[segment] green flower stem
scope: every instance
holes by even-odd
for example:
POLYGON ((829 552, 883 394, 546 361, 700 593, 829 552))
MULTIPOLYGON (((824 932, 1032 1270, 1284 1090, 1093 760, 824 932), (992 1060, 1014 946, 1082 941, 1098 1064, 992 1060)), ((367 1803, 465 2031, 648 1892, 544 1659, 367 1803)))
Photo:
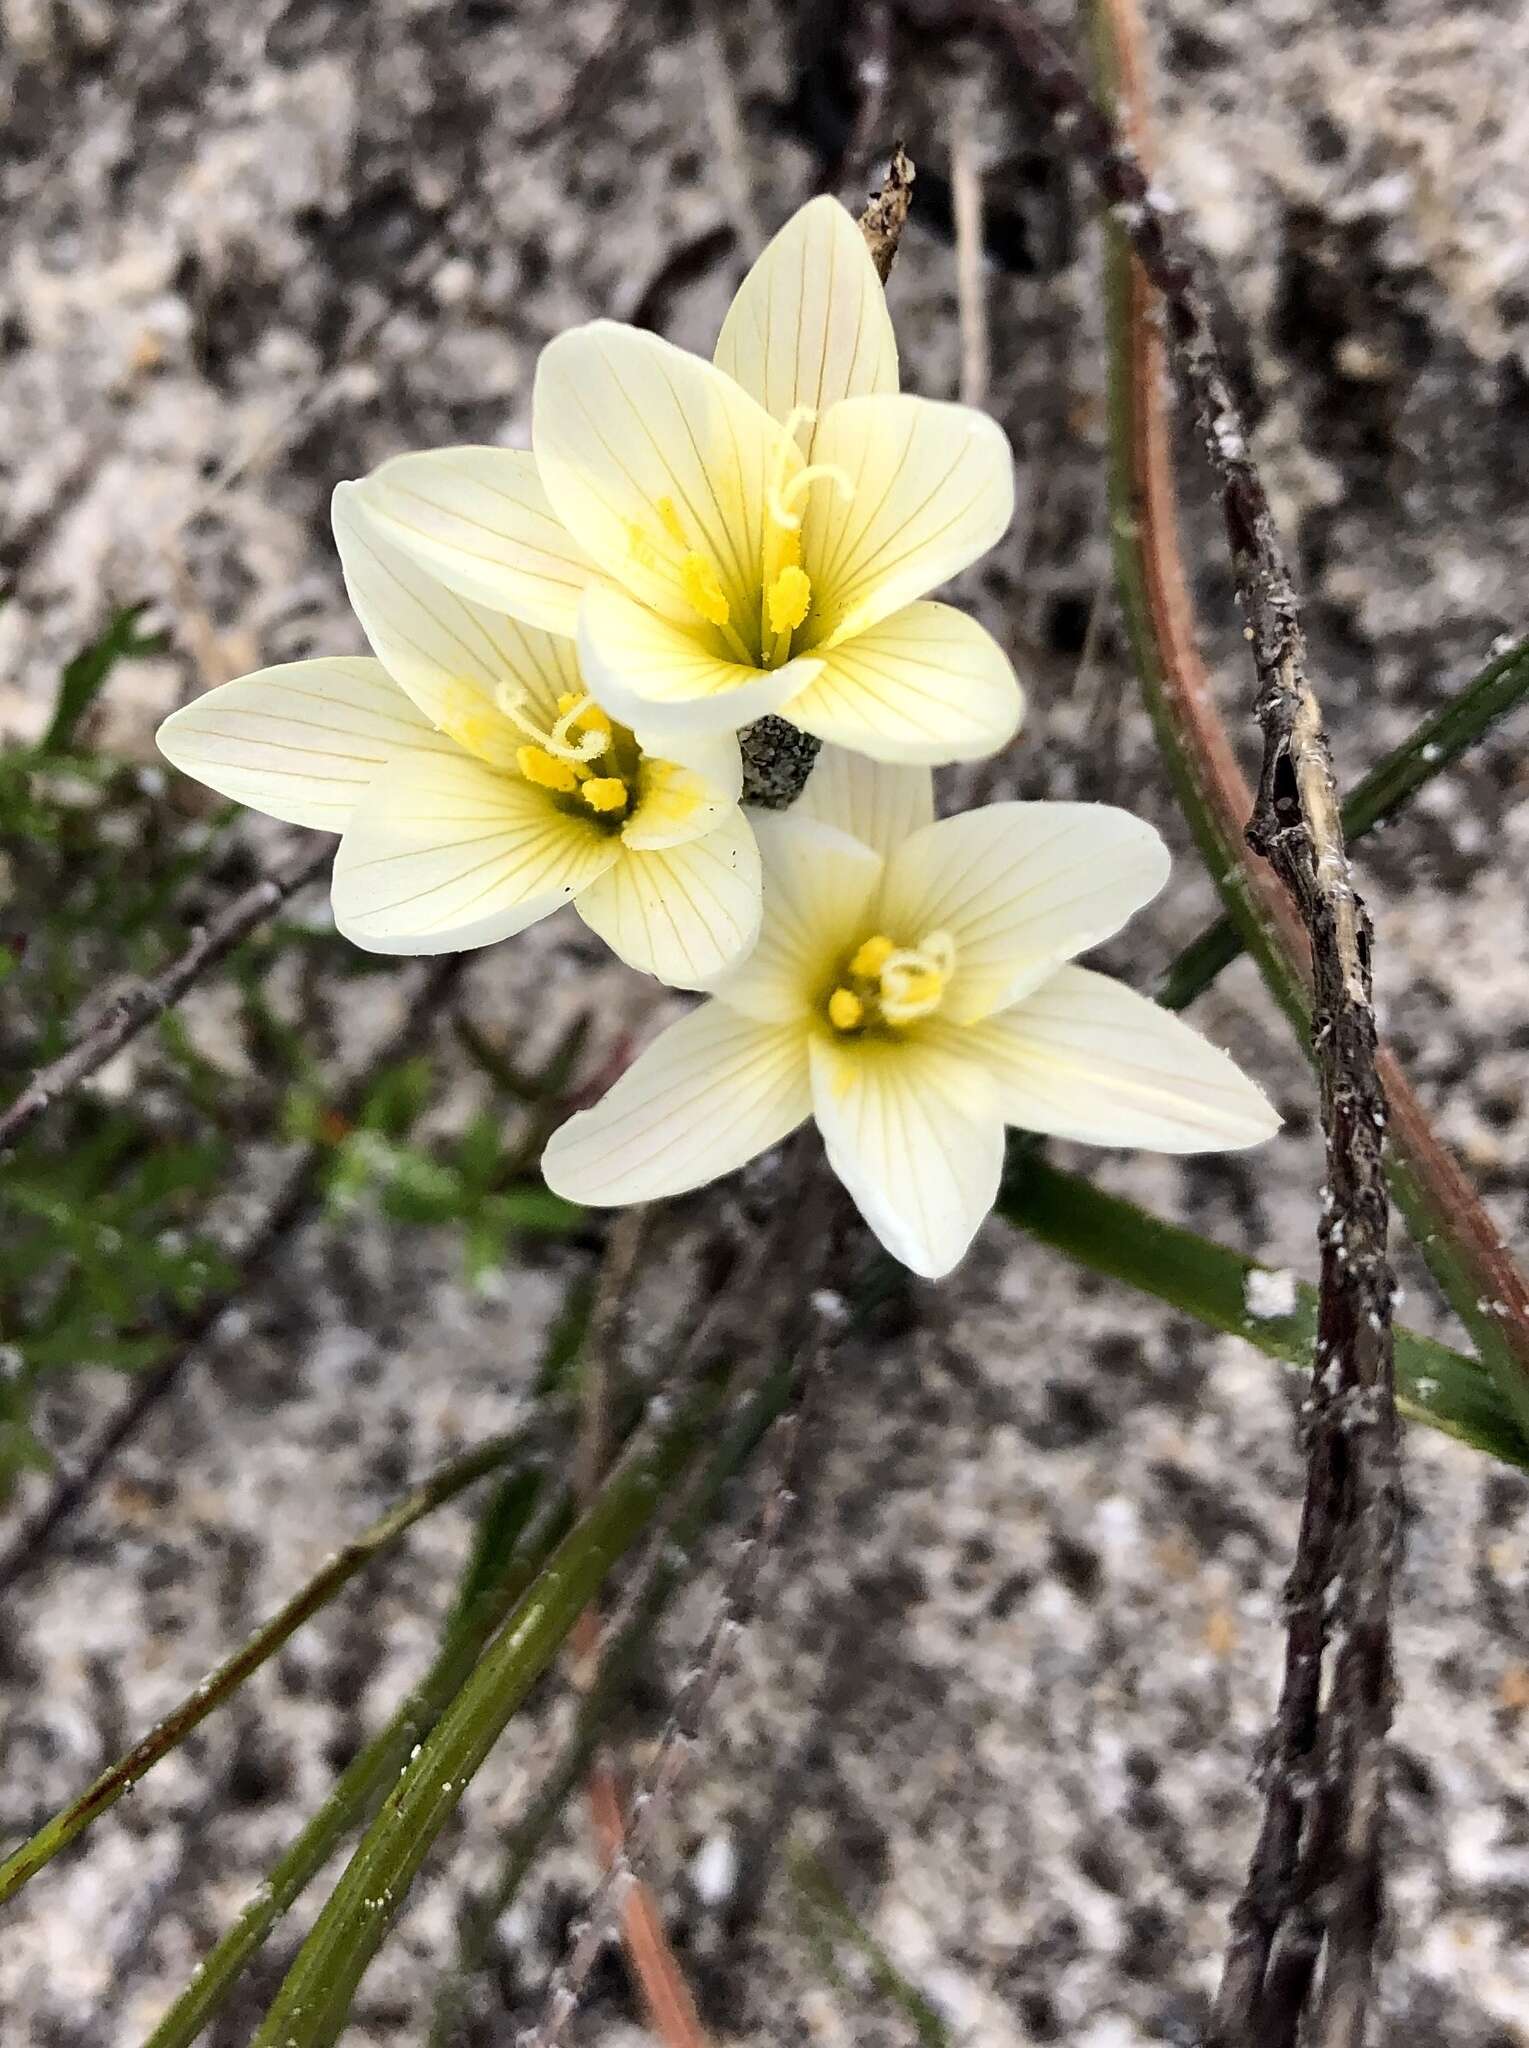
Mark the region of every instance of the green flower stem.
MULTIPOLYGON (((1529 639, 1496 658, 1449 701, 1426 718, 1409 737, 1363 778, 1341 807, 1346 839, 1353 845, 1394 817, 1429 780, 1444 772, 1499 721, 1529 697, 1529 639)), ((1245 951, 1243 937, 1231 917, 1224 914, 1181 951, 1164 976, 1156 998, 1167 1009, 1182 1010, 1209 986, 1224 968, 1245 951)))
POLYGON ((386 1934, 420 1865, 507 1724, 619 1559, 639 1540, 700 1446, 716 1416, 720 1389, 713 1383, 701 1388, 657 1443, 635 1443, 518 1603, 439 1722, 397 1780, 318 1918, 255 2037, 253 2048, 327 2048, 342 2027, 358 1982, 386 1934))
MULTIPOLYGON (((1109 502, 1117 581, 1143 694, 1171 781, 1228 918, 1309 1056, 1312 1028, 1304 935, 1272 872, 1256 859, 1242 837, 1251 798, 1222 724, 1206 691, 1181 594, 1153 579, 1176 569, 1176 536, 1170 525, 1157 529, 1150 549, 1143 473, 1150 444, 1144 400, 1159 372, 1129 244, 1119 223, 1107 219, 1104 227, 1109 439, 1109 502)), ((1525 1437, 1529 1441, 1529 1288, 1476 1193, 1435 1133, 1392 1054, 1382 1045, 1376 1062, 1391 1108, 1387 1169, 1390 1191, 1439 1288, 1466 1328, 1525 1437)), ((1115 64, 1105 8, 1095 12, 1105 90, 1114 91, 1115 64)), ((1414 770, 1400 768, 1382 785, 1381 798, 1389 803, 1414 770)))
POLYGON ((188 2048, 219 2010, 275 1927, 352 1827, 371 1819, 415 1750, 465 1683, 487 1644, 571 1522, 571 1493, 563 1485, 544 1491, 539 1474, 532 1471, 508 1479, 485 1511, 463 1592, 434 1663, 381 1731, 356 1756, 158 2024, 144 2048, 188 2048))
MULTIPOLYGON (((998 1202, 999 1213, 1030 1235, 1085 1266, 1165 1302, 1205 1324, 1239 1336, 1270 1357, 1310 1372, 1316 1339, 1317 1290, 1304 1283, 1295 1284, 1289 1313, 1256 1313, 1250 1302, 1249 1277, 1267 1270, 1232 1249, 1168 1223, 1074 1175, 1047 1164, 1034 1152, 1017 1147, 998 1202)), ((1491 1375, 1478 1360, 1399 1326, 1394 1336, 1399 1411, 1515 1466, 1529 1468, 1529 1451, 1512 1410, 1491 1375)))
POLYGON ((529 1455, 526 1437, 517 1434, 497 1437, 439 1469, 368 1530, 345 1545, 303 1589, 128 1752, 104 1771, 89 1787, 0 1864, 0 1902, 10 1897, 139 1781, 274 1654, 296 1629, 332 1599, 358 1572, 391 1547, 420 1519, 490 1472, 529 1455))

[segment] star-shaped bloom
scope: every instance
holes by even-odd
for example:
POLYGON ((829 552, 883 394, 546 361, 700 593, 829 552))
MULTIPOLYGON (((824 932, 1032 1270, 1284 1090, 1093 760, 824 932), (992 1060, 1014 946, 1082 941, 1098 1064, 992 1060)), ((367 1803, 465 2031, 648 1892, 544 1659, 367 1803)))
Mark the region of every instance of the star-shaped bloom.
POLYGON ((885 1248, 917 1273, 937 1278, 959 1262, 998 1193, 1006 1124, 1081 1142, 1179 1152, 1242 1149, 1270 1137, 1280 1119, 1232 1061, 1179 1020, 1112 979, 1070 962, 1117 931, 1165 882, 1169 857, 1156 831, 1113 806, 1007 802, 933 822, 928 771, 883 767, 827 748, 793 811, 758 822, 766 875, 764 925, 753 956, 716 984, 714 998, 660 1034, 595 1108, 573 1117, 550 1142, 543 1163, 548 1185, 572 1201, 613 1206, 677 1194, 735 1169, 813 1116, 833 1168, 885 1248))
POLYGON ((271 667, 214 690, 172 715, 159 730, 159 747, 171 762, 223 794, 280 819, 342 833, 331 885, 337 926, 361 947, 383 953, 426 954, 466 950, 512 935, 568 902, 625 962, 678 986, 697 987, 748 953, 760 924, 760 857, 740 805, 741 759, 732 735, 664 741, 656 750, 593 703, 572 640, 504 617, 441 586, 372 526, 364 508, 340 492, 333 521, 350 598, 377 658, 314 659, 271 667))
POLYGON ((728 732, 775 711, 816 736, 890 762, 938 763, 981 757, 1007 742, 1020 723, 1022 696, 1005 653, 977 622, 925 595, 982 556, 1005 532, 1013 512, 1012 454, 998 425, 972 409, 899 393, 896 347, 882 287, 853 220, 834 199, 818 198, 799 211, 761 255, 737 293, 710 364, 648 333, 601 320, 561 335, 542 352, 534 386, 532 452, 472 446, 393 458, 355 487, 397 543, 461 594, 554 631, 577 633, 587 684, 607 711, 650 733, 728 732))

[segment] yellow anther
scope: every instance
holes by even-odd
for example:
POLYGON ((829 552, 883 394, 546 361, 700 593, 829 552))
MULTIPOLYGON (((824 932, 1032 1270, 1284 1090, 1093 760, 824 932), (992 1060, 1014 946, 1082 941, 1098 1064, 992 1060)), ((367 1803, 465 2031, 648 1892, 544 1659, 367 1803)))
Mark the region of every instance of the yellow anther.
POLYGON ((852 1031, 862 1023, 864 1016, 864 1005, 860 997, 848 988, 840 986, 834 989, 829 998, 828 1013, 830 1021, 837 1030, 852 1031))
POLYGON ((594 810, 601 813, 609 813, 621 809, 628 800, 627 784, 619 777, 590 777, 580 785, 580 793, 584 801, 594 810))
POLYGON ((576 728, 585 734, 598 733, 608 737, 611 731, 611 721, 607 715, 588 695, 566 692, 559 695, 556 701, 558 716, 558 732, 566 728, 570 735, 576 728))
POLYGON ((716 627, 726 627, 730 618, 730 608, 714 567, 704 556, 693 550, 684 555, 681 565, 681 579, 685 599, 703 619, 716 627))
POLYGON ((532 784, 559 793, 571 793, 579 787, 579 779, 573 765, 557 758, 540 746, 524 745, 516 750, 516 762, 523 777, 532 784))
POLYGON ((791 565, 784 568, 769 588, 766 601, 770 631, 777 635, 792 631, 804 622, 811 604, 811 583, 805 572, 798 566, 791 565))
POLYGON ((666 534, 680 547, 687 546, 687 537, 676 507, 672 498, 666 495, 656 499, 654 508, 666 534))
POLYGON ((893 941, 884 935, 876 935, 866 940, 857 951, 849 963, 849 971, 852 976, 869 980, 878 978, 886 962, 896 950, 893 941))

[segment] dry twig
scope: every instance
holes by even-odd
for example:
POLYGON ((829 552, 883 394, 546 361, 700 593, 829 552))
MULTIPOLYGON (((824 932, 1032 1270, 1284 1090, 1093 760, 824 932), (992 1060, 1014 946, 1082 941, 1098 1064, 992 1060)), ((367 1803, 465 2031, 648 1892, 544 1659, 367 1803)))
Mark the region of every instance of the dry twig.
POLYGON ((954 96, 950 121, 951 185, 954 222, 958 314, 961 340, 960 401, 978 408, 986 402, 990 379, 989 326, 984 271, 982 174, 978 160, 974 134, 975 102, 969 85, 963 85, 954 96))
POLYGON ((29 1083, 0 1116, 0 1157, 4 1156, 57 1100, 94 1074, 147 1025, 175 1005, 205 972, 218 964, 304 885, 318 877, 333 853, 327 837, 242 892, 197 933, 186 949, 157 976, 133 985, 116 995, 96 1022, 81 1032, 67 1052, 35 1073, 29 1083))
MULTIPOLYGON (((1309 681, 1297 604, 1263 486, 1213 332, 1194 257, 1167 204, 1048 31, 1014 0, 979 0, 977 11, 1004 39, 1132 246, 1144 278, 1162 298, 1170 341, 1191 393, 1215 471, 1256 673, 1265 758, 1247 837, 1280 877, 1309 942, 1314 986, 1313 1039, 1327 1143, 1317 1363, 1309 1423, 1307 1497, 1288 1597, 1287 1666, 1266 1762, 1264 1816, 1247 1886, 1234 1914, 1234 1934, 1213 2028, 1217 2042, 1287 2048, 1308 2005, 1318 1949, 1327 1950, 1313 2038, 1328 2048, 1358 2048, 1369 2008, 1379 1916, 1386 1745, 1392 1698, 1389 1616, 1398 1522, 1397 1452, 1390 1327, 1393 1282, 1386 1251, 1388 1208, 1382 1153, 1387 1108, 1377 1069, 1369 922, 1352 884, 1319 704, 1309 681), (1341 1646, 1329 1657, 1334 1606, 1341 1607, 1341 1646)), ((1159 551, 1158 607, 1172 625, 1177 565, 1159 551)), ((1140 480, 1162 484, 1166 447, 1139 448, 1140 480)), ((1158 363, 1149 354, 1139 366, 1143 387, 1156 385, 1158 363)), ((1144 307, 1137 327, 1152 348, 1144 307)))

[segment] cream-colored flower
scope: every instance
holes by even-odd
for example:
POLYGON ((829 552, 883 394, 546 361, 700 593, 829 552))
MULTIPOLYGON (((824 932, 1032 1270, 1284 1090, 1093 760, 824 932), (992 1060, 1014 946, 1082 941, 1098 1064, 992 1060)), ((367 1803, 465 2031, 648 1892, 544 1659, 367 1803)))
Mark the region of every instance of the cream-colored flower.
POLYGON ((1114 807, 1073 803, 1002 803, 933 823, 928 771, 886 768, 828 748, 792 813, 759 822, 765 869, 765 920, 755 953, 715 986, 714 998, 660 1035, 594 1109, 574 1117, 549 1143, 543 1165, 549 1186, 574 1201, 617 1205, 680 1193, 733 1170, 813 1116, 831 1165, 886 1248, 916 1272, 936 1278, 960 1260, 998 1192, 1006 1123, 1082 1142, 1180 1152, 1246 1148, 1272 1135, 1280 1119, 1229 1058, 1149 1000, 1071 960, 1113 933, 1163 885, 1169 860, 1156 831, 1114 807))
POLYGON ((587 683, 607 711, 651 733, 732 731, 766 713, 783 711, 807 732, 887 761, 933 763, 986 756, 1018 729, 1023 699, 1004 651, 973 619, 924 596, 986 552, 1004 533, 1013 512, 1012 454, 998 425, 972 409, 899 394, 896 349, 882 288, 854 222, 835 200, 820 197, 801 209, 760 256, 731 305, 711 365, 647 333, 601 320, 564 334, 543 351, 533 393, 533 453, 477 446, 410 455, 385 463, 356 488, 396 542, 460 594, 556 631, 577 632, 587 683))
POLYGON ((746 954, 759 929, 761 864, 751 829, 739 806, 742 762, 732 736, 666 741, 656 752, 595 705, 580 676, 574 641, 506 618, 443 588, 389 542, 343 486, 336 494, 334 526, 351 601, 378 659, 313 659, 267 669, 214 690, 168 718, 157 738, 168 760, 222 793, 288 822, 342 832, 331 885, 337 926, 361 947, 384 953, 423 954, 465 950, 514 934, 567 902, 626 962, 677 986, 697 987, 746 954))

